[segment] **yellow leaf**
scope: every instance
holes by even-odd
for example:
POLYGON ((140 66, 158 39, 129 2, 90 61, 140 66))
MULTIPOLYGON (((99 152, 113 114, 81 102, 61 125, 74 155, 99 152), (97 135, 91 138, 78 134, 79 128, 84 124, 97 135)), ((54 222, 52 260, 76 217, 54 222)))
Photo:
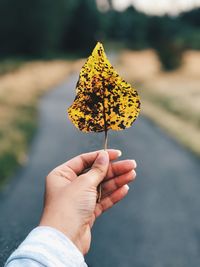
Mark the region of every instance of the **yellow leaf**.
POLYGON ((102 44, 98 42, 91 55, 81 69, 79 79, 76 88, 76 96, 73 104, 69 107, 68 112, 70 120, 72 121, 77 128, 84 132, 100 132, 110 130, 108 129, 117 130, 122 130, 131 126, 138 116, 140 109, 140 100, 137 91, 129 84, 124 81, 117 73, 107 58, 102 44))

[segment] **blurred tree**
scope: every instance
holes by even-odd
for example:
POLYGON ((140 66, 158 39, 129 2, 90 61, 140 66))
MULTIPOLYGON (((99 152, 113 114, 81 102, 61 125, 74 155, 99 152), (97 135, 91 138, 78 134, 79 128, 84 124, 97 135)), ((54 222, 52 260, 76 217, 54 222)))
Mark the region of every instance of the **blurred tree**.
POLYGON ((199 8, 186 12, 185 12, 180 15, 180 20, 182 24, 182 38, 183 38, 185 43, 185 47, 188 49, 200 49, 200 8, 199 8))
POLYGON ((94 47, 97 40, 99 28, 99 13, 97 9, 96 2, 92 0, 78 0, 74 9, 72 17, 70 22, 66 24, 66 28, 63 36, 62 47, 64 51, 70 51, 78 53, 81 55, 87 55, 90 50, 94 47))
POLYGON ((200 8, 195 8, 197 9, 194 9, 190 11, 182 13, 180 16, 181 21, 190 25, 194 27, 198 27, 199 29, 200 25, 200 8))
POLYGON ((148 21, 148 17, 142 13, 136 11, 132 6, 128 8, 123 12, 119 12, 114 10, 107 12, 106 17, 107 17, 106 22, 108 23, 104 23, 105 29, 107 36, 108 39, 112 39, 114 41, 120 41, 124 43, 127 47, 134 49, 142 49, 146 47, 147 47, 147 42, 146 37, 147 29, 146 31, 148 21))
POLYGON ((182 61, 182 57, 184 49, 184 43, 181 37, 181 24, 178 17, 171 17, 165 16, 163 17, 150 17, 148 25, 148 40, 150 44, 157 52, 163 66, 164 70, 172 70, 177 68, 181 65, 182 61))
POLYGON ((28 0, 30 1, 23 0, 19 1, 15 0, 0 0, 0 54, 29 54, 44 55, 51 51, 59 49, 61 36, 63 29, 63 24, 71 10, 73 4, 73 0, 60 0, 56 1, 52 0, 28 0))
POLYGON ((182 54, 185 48, 194 49, 200 49, 200 9, 196 9, 182 14, 178 17, 171 17, 167 16, 161 17, 150 17, 138 11, 131 6, 122 12, 116 11, 112 4, 112 0, 104 0, 107 8, 100 12, 97 8, 95 0, 23 0, 19 1, 15 0, 0 0, 0 56, 14 55, 18 54, 22 55, 27 54, 33 56, 41 56, 61 51, 86 55, 94 46, 97 40, 103 40, 123 43, 125 47, 133 49, 141 49, 153 47, 157 52, 165 69, 169 70, 177 67, 181 64, 182 54))
POLYGON ((123 14, 121 24, 124 25, 124 30, 123 32, 125 41, 128 47, 134 49, 143 49, 147 47, 148 46, 147 39, 147 31, 148 17, 144 14, 135 10, 132 5, 131 7, 127 8, 123 14))

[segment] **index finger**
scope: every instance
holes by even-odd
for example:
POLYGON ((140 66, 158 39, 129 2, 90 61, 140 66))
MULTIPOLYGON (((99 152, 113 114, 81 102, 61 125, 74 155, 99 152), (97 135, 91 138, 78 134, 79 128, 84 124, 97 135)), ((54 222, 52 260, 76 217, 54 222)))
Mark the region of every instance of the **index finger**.
MULTIPOLYGON (((99 151, 95 151, 87 153, 82 154, 75 157, 71 159, 62 165, 71 169, 78 175, 86 169, 92 166, 92 165, 97 157, 100 150, 99 151)), ((120 155, 121 157, 121 152, 120 150, 112 149, 107 149, 106 151, 108 152, 110 161, 117 159, 120 155)))

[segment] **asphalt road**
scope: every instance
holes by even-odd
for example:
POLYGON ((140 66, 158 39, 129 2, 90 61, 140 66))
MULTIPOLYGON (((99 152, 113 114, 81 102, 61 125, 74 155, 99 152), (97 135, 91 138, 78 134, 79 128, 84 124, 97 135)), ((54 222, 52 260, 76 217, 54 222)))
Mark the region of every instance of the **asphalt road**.
MULTIPOLYGON (((170 138, 145 118, 140 117, 133 128, 120 132, 109 133, 109 147, 117 148, 123 151, 123 158, 135 158, 138 164, 137 179, 131 187, 128 197, 109 212, 104 214, 94 226, 92 247, 86 259, 90 267, 200 267, 200 161, 170 138)), ((84 134, 75 129, 66 117, 66 109, 74 98, 74 88, 77 77, 74 76, 41 99, 39 110, 39 128, 31 146, 29 160, 27 166, 20 170, 0 195, 0 267, 10 253, 23 239, 31 229, 37 225, 41 212, 44 187, 44 180, 47 173, 58 164, 79 153, 102 148, 103 134, 84 134)))

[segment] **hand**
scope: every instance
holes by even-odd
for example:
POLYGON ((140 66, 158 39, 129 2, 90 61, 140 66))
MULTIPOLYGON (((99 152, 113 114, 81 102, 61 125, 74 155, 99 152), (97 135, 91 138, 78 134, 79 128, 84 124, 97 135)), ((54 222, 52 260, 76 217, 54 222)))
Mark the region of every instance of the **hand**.
POLYGON ((96 151, 80 155, 55 168, 46 178, 46 188, 44 209, 41 220, 40 225, 53 227, 64 233, 79 249, 84 254, 88 253, 91 241, 91 229, 96 218, 123 198, 124 198, 128 191, 128 187, 127 184, 135 178, 136 174, 134 170, 137 167, 135 161, 131 160, 124 160, 116 162, 110 162, 116 159, 122 154, 119 150, 110 149, 106 151, 96 151), (101 182, 102 194, 100 202, 97 204, 97 187, 101 182))

